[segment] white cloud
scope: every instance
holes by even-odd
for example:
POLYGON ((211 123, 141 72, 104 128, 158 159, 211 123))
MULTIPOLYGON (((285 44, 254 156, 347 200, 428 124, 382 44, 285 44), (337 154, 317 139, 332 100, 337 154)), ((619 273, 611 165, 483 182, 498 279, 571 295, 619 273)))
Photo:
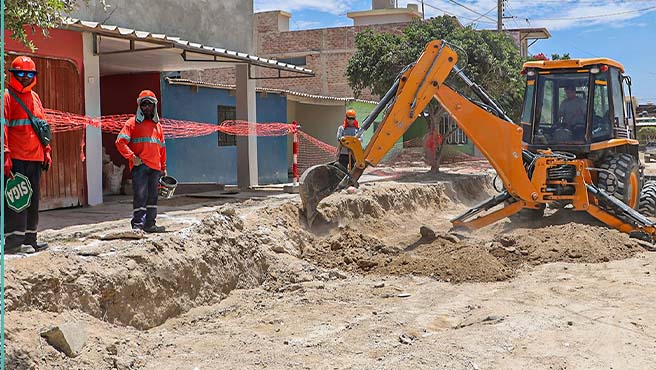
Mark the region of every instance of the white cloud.
MULTIPOLYGON (((504 20, 504 24, 509 28, 530 27, 545 27, 551 30, 558 30, 599 25, 615 27, 624 27, 631 21, 647 13, 656 11, 656 9, 640 12, 635 11, 639 9, 648 8, 655 4, 647 2, 630 2, 615 0, 594 3, 588 0, 582 1, 573 1, 535 0, 531 1, 509 0, 507 4, 505 15, 518 17, 504 20), (600 15, 609 15, 602 17, 595 17, 600 15)), ((446 12, 458 16, 461 22, 466 25, 475 20, 479 28, 495 28, 497 13, 496 8, 497 0, 459 0, 458 2, 468 7, 474 11, 468 10, 447 0, 425 0, 425 11, 427 17, 440 16, 446 12)), ((421 4, 421 0, 401 0, 398 5, 406 7, 408 3, 421 4)))
POLYGON ((297 21, 292 21, 292 29, 297 30, 306 29, 317 28, 321 27, 321 23, 317 21, 306 21, 301 20, 297 21))

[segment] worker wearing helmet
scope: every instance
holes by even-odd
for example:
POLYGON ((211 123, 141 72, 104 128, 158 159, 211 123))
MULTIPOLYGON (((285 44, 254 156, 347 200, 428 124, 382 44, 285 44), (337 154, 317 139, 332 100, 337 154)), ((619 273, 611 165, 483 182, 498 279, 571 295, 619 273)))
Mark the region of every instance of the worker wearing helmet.
POLYGON ((37 71, 34 61, 26 56, 19 56, 13 60, 9 69, 9 84, 4 96, 5 132, 5 153, 4 172, 5 178, 12 177, 19 172, 29 180, 32 190, 32 194, 28 208, 20 212, 16 212, 5 205, 5 253, 32 253, 48 248, 47 243, 37 243, 37 235, 41 171, 49 168, 52 163, 51 150, 50 144, 44 145, 32 126, 32 120, 30 114, 37 119, 45 120, 45 111, 39 96, 33 89, 37 82, 37 71))
POLYGON ((127 121, 118 136, 116 142, 117 149, 128 161, 132 176, 133 196, 133 215, 131 223, 133 229, 139 229, 149 232, 165 232, 165 227, 156 225, 157 203, 159 180, 161 176, 166 176, 166 152, 164 136, 157 112, 157 98, 151 90, 144 90, 139 95, 137 101, 137 112, 135 116, 127 121))
MULTIPOLYGON (((344 121, 339 127, 337 133, 337 138, 338 142, 342 137, 347 136, 356 136, 359 129, 359 124, 356 118, 356 111, 352 109, 346 110, 346 115, 344 121)), ((354 161, 348 149, 340 146, 339 163, 346 168, 353 167, 354 161)), ((359 139, 362 141, 362 138, 359 139)))

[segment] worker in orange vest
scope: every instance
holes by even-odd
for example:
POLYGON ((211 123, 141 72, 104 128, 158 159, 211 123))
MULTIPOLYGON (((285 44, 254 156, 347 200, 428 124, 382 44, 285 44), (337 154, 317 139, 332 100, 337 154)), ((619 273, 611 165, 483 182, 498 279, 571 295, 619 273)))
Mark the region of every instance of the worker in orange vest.
POLYGON ((137 112, 135 116, 127 121, 119 134, 115 143, 118 150, 128 161, 132 176, 133 196, 133 216, 131 223, 133 229, 140 229, 150 233, 155 232, 165 232, 165 227, 156 225, 158 189, 160 176, 166 176, 166 152, 164 136, 157 112, 157 105, 158 101, 154 93, 149 90, 144 90, 139 95, 137 101, 137 112))
MULTIPOLYGON (((345 119, 338 128, 337 135, 336 135, 338 142, 344 136, 355 136, 359 129, 359 124, 356 118, 356 110, 350 109, 346 111, 345 119)), ((341 147, 338 160, 341 165, 348 169, 353 166, 355 161, 347 148, 341 147)), ((360 138, 361 143, 363 138, 360 138)))
POLYGON ((45 120, 45 112, 39 96, 33 89, 37 82, 37 72, 35 62, 28 56, 19 56, 12 61, 9 71, 9 85, 4 94, 5 134, 5 153, 4 172, 5 178, 12 177, 18 172, 28 178, 32 189, 32 194, 29 207, 21 212, 16 212, 5 205, 5 253, 32 253, 43 250, 48 247, 47 243, 37 243, 37 231, 39 216, 39 207, 41 171, 49 168, 52 163, 51 146, 44 144, 33 128, 32 117, 45 120))

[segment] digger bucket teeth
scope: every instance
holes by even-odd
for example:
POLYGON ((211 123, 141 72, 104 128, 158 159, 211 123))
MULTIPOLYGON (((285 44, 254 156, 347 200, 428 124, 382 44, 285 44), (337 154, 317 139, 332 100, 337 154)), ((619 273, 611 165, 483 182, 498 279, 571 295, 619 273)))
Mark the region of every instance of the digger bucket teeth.
POLYGON ((329 163, 311 167, 304 172, 300 179, 300 183, 299 192, 309 227, 312 225, 317 215, 317 207, 321 200, 338 190, 343 180, 349 176, 343 167, 336 163, 329 163))

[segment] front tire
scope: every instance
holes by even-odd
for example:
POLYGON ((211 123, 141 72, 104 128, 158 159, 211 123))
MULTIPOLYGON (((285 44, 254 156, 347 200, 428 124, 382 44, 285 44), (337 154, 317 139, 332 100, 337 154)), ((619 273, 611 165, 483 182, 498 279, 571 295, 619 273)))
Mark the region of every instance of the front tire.
POLYGON ((639 163, 632 155, 625 153, 617 153, 606 158, 599 167, 604 171, 599 171, 597 186, 608 194, 618 199, 633 209, 637 209, 638 205, 641 186, 639 167, 639 163))
POLYGON ((639 206, 638 211, 645 216, 650 217, 656 217, 656 181, 647 181, 644 185, 641 192, 639 202, 639 206))

